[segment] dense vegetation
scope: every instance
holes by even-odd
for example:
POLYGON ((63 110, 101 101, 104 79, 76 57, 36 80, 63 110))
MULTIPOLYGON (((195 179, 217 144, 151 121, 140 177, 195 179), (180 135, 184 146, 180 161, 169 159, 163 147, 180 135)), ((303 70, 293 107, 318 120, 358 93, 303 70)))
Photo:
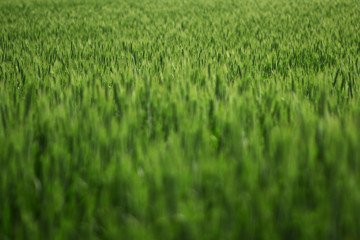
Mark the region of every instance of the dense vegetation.
POLYGON ((360 239, 360 33, 360 1, 356 0, 151 0, 22 0, 1 0, 0 5, 0 239, 256 239, 360 239))

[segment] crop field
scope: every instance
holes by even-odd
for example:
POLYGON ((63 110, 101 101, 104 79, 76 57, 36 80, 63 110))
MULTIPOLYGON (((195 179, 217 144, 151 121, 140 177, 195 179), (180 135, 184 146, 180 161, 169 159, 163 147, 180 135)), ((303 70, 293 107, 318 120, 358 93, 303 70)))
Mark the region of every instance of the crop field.
POLYGON ((166 239, 193 240, 206 239, 242 239, 246 240, 271 239, 360 239, 360 0, 81 0, 0 0, 0 240, 25 239, 166 239))

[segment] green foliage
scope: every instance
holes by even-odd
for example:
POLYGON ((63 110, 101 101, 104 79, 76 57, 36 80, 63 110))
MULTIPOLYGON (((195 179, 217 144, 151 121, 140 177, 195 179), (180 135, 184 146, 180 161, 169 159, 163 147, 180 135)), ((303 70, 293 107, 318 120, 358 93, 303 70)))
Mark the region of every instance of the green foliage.
POLYGON ((356 0, 197 0, 193 1, 179 0, 55 0, 2 0, 0 7, 0 239, 253 239, 360 239, 360 62, 360 2, 356 0))

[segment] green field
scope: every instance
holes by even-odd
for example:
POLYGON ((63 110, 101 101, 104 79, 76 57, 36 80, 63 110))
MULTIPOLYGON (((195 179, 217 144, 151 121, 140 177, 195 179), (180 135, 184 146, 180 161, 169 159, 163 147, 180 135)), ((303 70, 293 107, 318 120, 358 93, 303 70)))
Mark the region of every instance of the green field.
POLYGON ((174 0, 0 0, 0 240, 25 239, 86 239, 163 240, 240 239, 248 240, 267 239, 302 239, 357 240, 360 236, 360 0, 174 0))

